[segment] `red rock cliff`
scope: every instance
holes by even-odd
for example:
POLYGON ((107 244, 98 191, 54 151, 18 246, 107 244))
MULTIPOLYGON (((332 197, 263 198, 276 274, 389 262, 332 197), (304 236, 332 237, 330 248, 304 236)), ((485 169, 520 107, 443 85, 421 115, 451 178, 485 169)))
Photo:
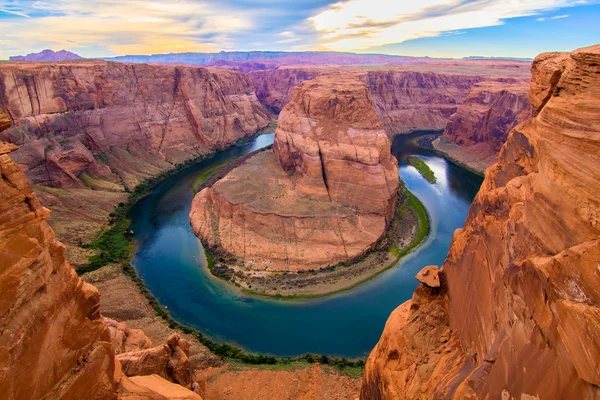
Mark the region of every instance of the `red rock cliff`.
POLYGON ((93 398, 102 399, 115 398, 116 385, 113 379, 115 366, 108 329, 99 317, 99 294, 94 287, 83 282, 64 259, 64 246, 55 240, 53 232, 46 221, 50 212, 40 205, 27 181, 26 177, 7 154, 17 147, 0 141, 0 356, 0 397, 4 399, 77 398, 93 398))
POLYGON ((600 397, 600 273, 598 267, 600 251, 600 45, 565 53, 542 54, 534 61, 530 100, 540 114, 513 129, 500 153, 498 163, 487 171, 485 181, 472 206, 464 228, 456 231, 450 251, 440 274, 441 289, 420 285, 412 299, 392 313, 378 344, 369 357, 361 395, 362 399, 399 398, 489 398, 592 399, 600 397))
POLYGON ((0 67, 0 106, 16 125, 1 135, 0 139, 20 145, 21 149, 13 154, 13 158, 25 171, 32 183, 56 187, 83 187, 91 179, 82 179, 82 174, 122 186, 133 187, 143 178, 191 157, 231 144, 267 125, 269 119, 264 108, 253 93, 251 82, 246 75, 229 71, 214 73, 202 68, 135 65, 96 61, 49 64, 7 64, 0 67))
MULTIPOLYGON (((41 206, 23 173, 7 154, 17 150, 17 146, 0 141, 0 398, 10 400, 43 399, 113 399, 117 398, 159 400, 170 398, 201 400, 198 395, 157 375, 152 377, 139 377, 140 371, 146 375, 157 374, 188 387, 191 385, 187 343, 177 337, 170 338, 168 344, 153 349, 124 353, 115 358, 115 350, 133 346, 136 339, 145 348, 150 345, 149 340, 139 331, 128 330, 123 326, 118 326, 124 333, 110 331, 100 313, 99 293, 96 288, 80 279, 65 259, 63 245, 55 239, 54 233, 46 221, 49 215, 49 210, 41 206), (165 367, 158 363, 148 363, 145 354, 153 351, 160 355, 165 367), (127 377, 123 376, 120 359, 125 364, 127 377), (129 342, 124 336, 130 333, 129 342)), ((0 112, 0 131, 8 119, 0 112)))
POLYGON ((194 200, 190 216, 194 232, 211 246, 220 247, 242 259, 247 266, 263 269, 288 270, 320 268, 354 258, 369 249, 385 232, 386 224, 393 215, 399 182, 396 161, 390 153, 390 142, 379 120, 366 86, 353 75, 322 76, 303 83, 293 91, 292 99, 280 114, 273 151, 257 154, 213 186, 200 192, 194 200))
POLYGON ((528 98, 529 80, 506 79, 506 80, 480 82, 472 87, 465 102, 459 106, 457 112, 451 117, 441 138, 432 143, 437 149, 449 154, 450 156, 483 172, 488 167, 496 162, 498 154, 512 128, 531 117, 534 111, 528 98))

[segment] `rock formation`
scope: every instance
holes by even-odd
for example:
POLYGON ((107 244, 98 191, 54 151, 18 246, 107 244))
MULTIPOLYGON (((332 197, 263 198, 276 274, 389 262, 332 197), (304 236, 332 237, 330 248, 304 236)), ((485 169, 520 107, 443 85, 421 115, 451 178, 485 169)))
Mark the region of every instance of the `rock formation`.
MULTIPOLYGON (((80 279, 64 258, 64 245, 55 240, 54 233, 46 221, 50 212, 40 205, 25 176, 7 154, 18 149, 16 145, 0 142, 0 272, 0 398, 5 399, 114 399, 118 396, 127 398, 165 399, 170 397, 157 394, 166 389, 189 394, 188 399, 200 399, 197 395, 182 387, 158 377, 142 387, 122 376, 119 360, 115 356, 112 346, 147 346, 146 340, 140 339, 140 332, 129 331, 115 323, 114 327, 123 329, 124 333, 116 343, 111 343, 111 331, 100 316, 98 290, 80 279), (137 397, 129 395, 134 388, 137 397)), ((167 363, 168 379, 190 385, 190 373, 185 341, 174 336, 167 345, 171 350, 167 363)), ((0 112, 0 122, 7 119, 0 112)))
POLYGON ((504 81, 487 81, 476 84, 471 89, 465 101, 451 117, 442 136, 434 145, 438 149, 447 153, 454 158, 468 164, 470 159, 483 162, 484 167, 478 169, 483 170, 496 162, 498 154, 512 128, 531 117, 534 111, 528 99, 528 81, 511 79, 504 81), (454 143, 460 147, 448 145, 445 140, 454 143))
POLYGON ((42 64, 7 64, 0 67, 0 108, 7 112, 15 126, 2 134, 1 139, 21 146, 20 151, 13 153, 13 159, 21 166, 32 183, 51 187, 70 188, 82 188, 94 181, 117 190, 123 186, 131 188, 144 179, 198 154, 205 154, 250 135, 268 124, 269 120, 265 110, 252 91, 252 84, 246 75, 229 71, 213 73, 201 68, 134 65, 95 61, 72 63, 42 64))
POLYGON ((464 228, 456 231, 448 256, 440 273, 440 289, 432 289, 420 284, 411 300, 393 312, 377 345, 367 363, 361 397, 365 399, 420 398, 565 398, 592 399, 600 397, 600 277, 598 266, 600 254, 600 45, 565 53, 541 54, 533 63, 530 101, 539 114, 512 130, 495 166, 487 170, 485 181, 472 206, 464 228))
POLYGON ((263 152, 251 158, 214 185, 201 191, 194 199, 190 216, 194 232, 210 246, 220 248, 240 258, 248 266, 261 269, 286 270, 310 269, 323 267, 352 259, 368 250, 382 235, 393 214, 399 185, 396 161, 390 153, 390 142, 382 127, 365 84, 351 75, 319 76, 313 81, 306 81, 293 91, 292 99, 280 114, 272 152, 263 152))
POLYGON ((274 112, 279 113, 290 100, 293 89, 305 80, 313 79, 321 73, 317 70, 313 69, 272 69, 261 71, 254 71, 249 74, 253 82, 256 95, 261 103, 271 108, 274 112))
POLYGON ((100 399, 114 398, 115 384, 113 377, 115 367, 108 330, 100 318, 99 309, 99 295, 95 288, 83 282, 64 259, 64 246, 55 240, 53 232, 46 221, 50 212, 40 205, 24 175, 15 163, 9 158, 8 153, 17 150, 16 146, 0 142, 0 264, 2 268, 0 280, 0 398, 7 399, 80 398, 90 396, 100 399))

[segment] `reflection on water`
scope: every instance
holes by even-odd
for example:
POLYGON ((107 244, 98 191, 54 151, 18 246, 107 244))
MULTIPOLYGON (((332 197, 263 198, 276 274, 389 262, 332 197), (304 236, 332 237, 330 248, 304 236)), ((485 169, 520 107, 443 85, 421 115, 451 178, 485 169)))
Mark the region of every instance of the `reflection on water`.
POLYGON ((429 211, 432 223, 432 234, 419 248, 409 254, 395 267, 374 279, 348 292, 320 299, 295 301, 276 300, 246 295, 212 276, 206 268, 202 246, 191 230, 188 215, 193 196, 192 185, 195 179, 208 169, 270 144, 274 138, 272 134, 260 136, 251 142, 225 151, 206 161, 197 164, 165 180, 152 193, 133 208, 131 213, 137 246, 133 263, 149 289, 177 320, 191 326, 216 339, 239 345, 249 350, 283 356, 303 354, 309 352, 351 357, 366 356, 378 339, 388 316, 393 309, 411 297, 417 283, 414 276, 423 266, 442 263, 448 250, 453 231, 463 224, 468 208, 481 182, 480 178, 413 144, 414 135, 400 136, 393 141, 392 153, 400 159, 399 173, 409 189, 422 200, 429 211), (438 182, 432 185, 425 181, 415 169, 401 160, 412 154, 420 156, 436 174, 438 182))

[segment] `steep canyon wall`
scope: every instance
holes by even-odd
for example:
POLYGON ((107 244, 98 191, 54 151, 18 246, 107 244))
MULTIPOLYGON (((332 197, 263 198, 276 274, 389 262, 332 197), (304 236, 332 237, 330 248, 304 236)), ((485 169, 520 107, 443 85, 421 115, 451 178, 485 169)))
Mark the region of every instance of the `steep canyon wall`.
POLYGON ((420 285, 412 299, 392 313, 378 344, 369 357, 362 390, 362 399, 403 398, 569 398, 592 399, 600 397, 600 301, 598 261, 600 257, 600 49, 599 45, 566 53, 544 53, 533 62, 530 101, 539 114, 512 130, 495 166, 487 170, 485 181, 473 203, 464 227, 455 232, 450 251, 441 271, 441 289, 420 285))

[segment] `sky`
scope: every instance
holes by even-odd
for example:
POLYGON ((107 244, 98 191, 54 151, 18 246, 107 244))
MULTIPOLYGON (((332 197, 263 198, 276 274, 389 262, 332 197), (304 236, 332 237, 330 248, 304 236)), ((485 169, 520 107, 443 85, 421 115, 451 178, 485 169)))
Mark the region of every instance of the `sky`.
POLYGON ((26 0, 0 0, 0 58, 40 51, 47 48, 55 50, 65 49, 87 57, 106 57, 131 54, 268 50, 291 51, 341 51, 439 57, 489 56, 504 57, 534 57, 543 51, 565 51, 600 43, 600 0, 345 0, 341 1, 313 0, 280 1, 272 0, 59 0, 44 1, 26 0))

